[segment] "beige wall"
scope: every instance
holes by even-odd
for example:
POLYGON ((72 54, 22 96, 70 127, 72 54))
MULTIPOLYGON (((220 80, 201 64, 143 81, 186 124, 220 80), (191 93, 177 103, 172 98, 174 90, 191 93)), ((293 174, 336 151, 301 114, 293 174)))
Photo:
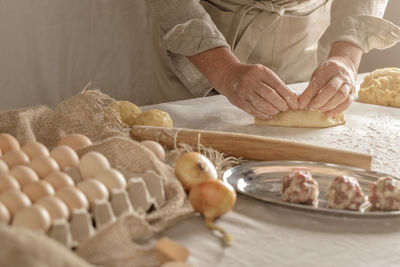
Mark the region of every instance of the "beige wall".
MULTIPOLYGON (((398 43, 393 47, 382 51, 374 50, 369 53, 364 55, 361 63, 359 71, 360 73, 364 72, 368 72, 377 68, 388 67, 400 67, 400 44, 398 43)), ((388 4, 385 14, 385 18, 390 21, 397 25, 400 25, 400 14, 399 16, 400 8, 400 0, 391 0, 388 4)))

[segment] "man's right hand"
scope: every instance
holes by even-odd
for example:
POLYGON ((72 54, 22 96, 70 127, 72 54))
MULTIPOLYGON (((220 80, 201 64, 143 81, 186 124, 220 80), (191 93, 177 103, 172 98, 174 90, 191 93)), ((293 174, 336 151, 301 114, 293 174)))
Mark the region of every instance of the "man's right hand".
POLYGON ((257 64, 246 64, 240 63, 229 49, 225 47, 220 47, 211 49, 196 55, 188 56, 189 60, 196 66, 211 83, 218 92, 226 96, 231 103, 257 118, 262 119, 268 119, 280 112, 288 110, 290 108, 296 110, 298 106, 297 96, 285 85, 275 73, 263 65, 257 64))
POLYGON ((289 108, 294 110, 298 108, 298 103, 296 94, 291 91, 280 79, 275 73, 266 67, 260 64, 245 64, 237 62, 228 65, 222 73, 219 80, 215 85, 216 90, 227 97, 232 104, 242 109, 248 113, 260 119, 269 119, 273 116, 283 111, 287 111, 289 108))

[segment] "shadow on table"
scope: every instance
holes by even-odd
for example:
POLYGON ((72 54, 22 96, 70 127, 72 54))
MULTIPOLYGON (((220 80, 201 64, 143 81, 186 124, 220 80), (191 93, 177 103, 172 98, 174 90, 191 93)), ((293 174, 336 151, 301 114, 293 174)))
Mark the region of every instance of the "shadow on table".
POLYGON ((323 214, 309 211, 295 209, 259 201, 243 195, 240 195, 234 209, 235 212, 255 221, 261 221, 268 224, 275 224, 281 227, 294 228, 298 228, 307 231, 333 233, 359 233, 378 234, 396 232, 400 232, 400 216, 390 217, 378 217, 374 218, 368 217, 353 217, 323 214))

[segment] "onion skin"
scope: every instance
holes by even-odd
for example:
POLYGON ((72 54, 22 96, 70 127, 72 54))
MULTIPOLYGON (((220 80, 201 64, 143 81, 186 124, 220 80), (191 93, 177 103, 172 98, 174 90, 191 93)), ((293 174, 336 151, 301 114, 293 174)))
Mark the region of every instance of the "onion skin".
POLYGON ((189 200, 195 210, 200 213, 205 217, 205 222, 206 226, 212 229, 220 231, 224 237, 224 241, 225 245, 229 245, 232 241, 233 237, 228 234, 225 230, 215 225, 214 225, 213 221, 218 217, 226 213, 232 209, 236 201, 236 193, 232 186, 220 180, 211 179, 203 181, 193 187, 192 188, 189 194, 189 200))
POLYGON ((206 157, 200 153, 196 152, 188 152, 180 157, 177 161, 175 165, 175 175, 180 181, 184 188, 189 191, 196 185, 203 181, 211 179, 216 180, 218 176, 215 168, 211 161, 206 157))

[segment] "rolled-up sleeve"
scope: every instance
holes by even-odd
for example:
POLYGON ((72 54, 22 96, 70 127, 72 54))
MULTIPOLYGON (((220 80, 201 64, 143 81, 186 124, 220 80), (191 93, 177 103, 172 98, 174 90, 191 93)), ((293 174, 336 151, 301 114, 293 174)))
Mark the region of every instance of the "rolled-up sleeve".
POLYGON ((326 59, 329 53, 330 48, 333 43, 339 41, 348 41, 360 47, 365 53, 373 49, 384 49, 393 46, 396 42, 400 41, 400 28, 386 20, 382 19, 388 0, 333 0, 331 11, 331 21, 330 25, 319 41, 318 58, 320 61, 326 59))
POLYGON ((210 89, 211 85, 203 75, 192 65, 186 56, 192 56, 213 48, 220 47, 229 47, 223 35, 217 28, 208 14, 201 5, 198 0, 151 0, 150 5, 153 18, 153 22, 158 28, 160 40, 160 47, 166 50, 172 66, 173 71, 182 82, 191 92, 194 96, 204 96, 210 89))

